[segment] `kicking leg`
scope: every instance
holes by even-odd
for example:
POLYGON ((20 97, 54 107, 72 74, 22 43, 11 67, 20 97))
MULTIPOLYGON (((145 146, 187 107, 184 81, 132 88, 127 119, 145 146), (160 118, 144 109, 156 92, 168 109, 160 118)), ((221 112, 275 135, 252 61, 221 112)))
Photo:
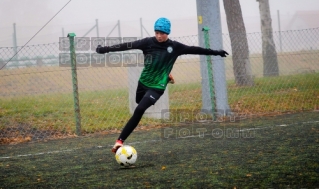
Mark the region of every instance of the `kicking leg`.
POLYGON ((121 133, 112 150, 113 153, 116 153, 117 149, 121 147, 123 144, 123 143, 127 138, 133 131, 136 127, 140 121, 145 111, 152 105, 153 105, 153 101, 148 97, 143 97, 136 108, 132 116, 125 126, 121 133))

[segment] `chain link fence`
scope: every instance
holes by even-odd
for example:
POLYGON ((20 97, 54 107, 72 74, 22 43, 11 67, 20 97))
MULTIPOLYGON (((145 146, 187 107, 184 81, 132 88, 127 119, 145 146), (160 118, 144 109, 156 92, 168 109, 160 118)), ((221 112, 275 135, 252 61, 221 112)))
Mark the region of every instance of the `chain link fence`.
MULTIPOLYGON (((69 137, 75 136, 76 126, 74 112, 73 92, 71 67, 63 64, 64 56, 70 52, 60 50, 60 43, 52 43, 14 48, 0 47, 0 64, 3 68, 0 72, 0 143, 6 143, 69 137)), ((242 118, 257 115, 279 114, 291 112, 319 110, 319 79, 318 75, 319 67, 319 28, 313 29, 273 33, 278 55, 279 77, 263 77, 263 63, 261 33, 255 33, 247 34, 250 54, 250 63, 254 81, 254 86, 236 86, 234 79, 233 62, 231 55, 223 60, 225 64, 228 95, 228 100, 231 111, 242 118)), ((77 73, 82 134, 95 133, 108 133, 120 131, 131 116, 129 96, 129 87, 133 88, 130 73, 131 66, 124 66, 127 62, 123 54, 128 52, 117 53, 121 58, 111 58, 102 63, 96 61, 94 51, 90 50, 85 52, 79 52, 84 56, 77 58, 77 73)), ((202 107, 200 60, 199 55, 184 55, 178 58, 172 72, 176 83, 168 86, 169 109, 190 112, 200 111, 202 107)), ((145 115, 137 129, 147 129, 162 126, 166 123, 159 119, 151 118, 145 115)), ((186 36, 172 39, 188 45, 198 46, 198 36, 186 36)), ((231 49, 229 35, 223 34, 224 50, 232 54, 231 49)), ((140 51, 134 51, 137 55, 136 61, 140 63, 140 51)), ((196 116, 187 121, 195 121, 196 116)), ((136 65, 141 68, 141 63, 136 65)))

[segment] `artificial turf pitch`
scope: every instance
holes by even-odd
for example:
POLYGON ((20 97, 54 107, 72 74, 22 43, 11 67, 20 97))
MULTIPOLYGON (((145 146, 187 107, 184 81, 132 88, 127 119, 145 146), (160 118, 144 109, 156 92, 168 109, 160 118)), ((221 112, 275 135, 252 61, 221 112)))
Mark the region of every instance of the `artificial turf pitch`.
POLYGON ((126 142, 137 150, 138 159, 134 168, 124 169, 117 164, 110 149, 118 135, 97 135, 93 136, 10 145, 0 145, 0 188, 319 188, 319 112, 303 113, 241 121, 234 123, 209 123, 203 124, 197 123, 168 127, 155 130, 134 132, 126 142))

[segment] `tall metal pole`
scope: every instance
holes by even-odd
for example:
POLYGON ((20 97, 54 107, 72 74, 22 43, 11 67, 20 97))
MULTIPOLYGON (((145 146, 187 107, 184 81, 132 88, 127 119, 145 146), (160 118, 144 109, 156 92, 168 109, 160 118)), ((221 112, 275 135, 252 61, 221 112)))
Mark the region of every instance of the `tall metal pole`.
POLYGON ((281 29, 281 25, 280 16, 280 12, 281 11, 277 10, 278 18, 278 22, 279 34, 280 48, 280 52, 282 52, 282 44, 281 29))
POLYGON ((64 28, 62 28, 62 37, 64 37, 64 28))
MULTIPOLYGON (((197 7, 198 23, 198 35, 199 45, 203 47, 204 45, 204 38, 202 30, 205 26, 211 28, 209 31, 210 40, 211 48, 215 50, 223 49, 223 45, 221 24, 220 9, 219 0, 196 0, 197 7)), ((216 56, 212 56, 213 79, 215 89, 216 107, 216 111, 220 114, 224 115, 228 114, 230 109, 228 103, 227 87, 226 82, 225 67, 223 58, 216 56)), ((202 108, 205 110, 212 110, 210 94, 209 89, 210 89, 209 82, 209 77, 207 71, 207 65, 205 60, 205 56, 200 56, 200 61, 202 80, 202 108)))
POLYGON ((107 36, 108 38, 116 28, 117 26, 118 28, 118 22, 109 33, 107 36))
POLYGON ((140 18, 140 24, 141 34, 141 38, 143 38, 143 29, 142 18, 140 18))
POLYGON ((99 37, 99 30, 98 19, 96 19, 96 27, 97 37, 99 37))
MULTIPOLYGON (((211 61, 212 63, 211 56, 206 56, 207 62, 208 78, 209 84, 210 96, 211 102, 212 112, 215 112, 215 92, 213 80, 212 66, 211 61)), ((204 27, 202 31, 204 32, 205 49, 206 48, 210 48, 209 31, 210 29, 208 27, 204 27)))
POLYGON ((73 91, 74 103, 74 107, 76 126, 76 133, 78 136, 81 135, 81 122, 80 107, 78 89, 77 71, 76 64, 76 58, 74 41, 75 35, 76 37, 75 33, 69 33, 68 36, 70 43, 70 47, 71 65, 72 77, 73 91))
POLYGON ((13 25, 13 32, 14 30, 13 35, 13 49, 15 57, 14 56, 15 63, 18 66, 19 63, 18 58, 17 40, 16 24, 15 22, 13 25))
POLYGON ((118 20, 118 34, 120 38, 121 36, 121 31, 120 24, 120 20, 118 20))

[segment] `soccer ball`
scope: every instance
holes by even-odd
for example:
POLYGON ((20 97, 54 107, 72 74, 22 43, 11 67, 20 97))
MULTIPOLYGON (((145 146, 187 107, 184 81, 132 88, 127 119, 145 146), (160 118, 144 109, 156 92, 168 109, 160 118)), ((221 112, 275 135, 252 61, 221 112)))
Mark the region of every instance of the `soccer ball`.
POLYGON ((116 161, 121 165, 126 167, 129 166, 133 165, 136 162, 137 158, 137 153, 135 149, 131 146, 127 145, 123 145, 125 146, 120 147, 117 151, 115 155, 116 161))

